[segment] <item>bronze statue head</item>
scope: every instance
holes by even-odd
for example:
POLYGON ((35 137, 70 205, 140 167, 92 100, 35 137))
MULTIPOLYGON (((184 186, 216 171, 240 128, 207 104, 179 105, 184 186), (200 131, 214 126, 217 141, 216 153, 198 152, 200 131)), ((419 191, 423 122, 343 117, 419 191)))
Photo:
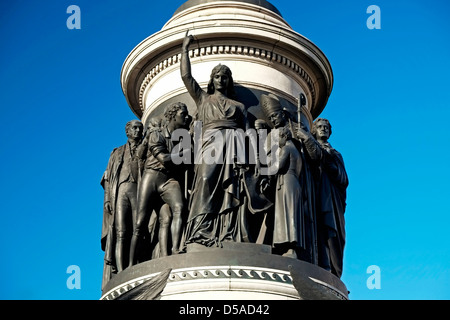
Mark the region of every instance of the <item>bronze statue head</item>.
POLYGON ((189 116, 187 107, 184 103, 180 102, 175 102, 166 107, 164 114, 166 122, 168 125, 170 122, 174 122, 175 127, 178 128, 184 127, 188 126, 189 122, 189 116))
POLYGON ((278 128, 286 125, 288 119, 287 114, 284 108, 279 100, 275 95, 271 94, 266 95, 262 93, 260 100, 260 104, 263 111, 266 117, 275 128, 278 128))
POLYGON ((215 78, 219 75, 225 75, 228 79, 225 85, 227 86, 224 89, 228 97, 232 97, 235 95, 234 86, 234 82, 230 68, 225 65, 220 64, 215 67, 211 70, 210 80, 207 87, 207 93, 209 94, 213 94, 217 88, 218 82, 215 82, 215 78))
POLYGON ((127 136, 129 139, 138 140, 142 139, 144 126, 143 125, 140 120, 132 120, 128 122, 127 122, 125 127, 125 131, 127 136))
POLYGON ((279 130, 279 144, 282 148, 286 143, 286 142, 292 139, 292 133, 288 126, 284 126, 286 127, 281 127, 279 130))
POLYGON ((331 135, 332 131, 332 127, 328 119, 322 118, 317 118, 314 122, 311 129, 311 133, 314 137, 314 138, 322 140, 327 140, 331 135))

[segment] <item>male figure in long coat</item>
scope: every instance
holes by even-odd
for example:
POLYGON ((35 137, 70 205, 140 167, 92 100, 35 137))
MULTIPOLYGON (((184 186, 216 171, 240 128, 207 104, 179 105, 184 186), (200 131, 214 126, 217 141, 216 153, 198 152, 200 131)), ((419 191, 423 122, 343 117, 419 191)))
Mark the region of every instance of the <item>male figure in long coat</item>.
POLYGON ((108 282, 113 273, 122 271, 127 265, 127 261, 129 254, 129 243, 132 233, 132 224, 135 219, 137 211, 137 186, 139 174, 139 168, 136 150, 142 139, 143 131, 143 124, 137 120, 132 120, 126 124, 125 129, 128 139, 127 143, 113 150, 110 156, 106 171, 105 171, 101 180, 101 184, 104 189, 104 208, 101 241, 101 248, 105 251, 103 281, 102 287, 108 282))
POLYGON ((327 119, 318 118, 314 123, 310 133, 299 129, 298 136, 304 142, 307 151, 311 158, 315 161, 317 166, 316 179, 317 203, 319 255, 319 265, 324 268, 330 271, 337 276, 341 278, 343 266, 343 255, 345 243, 345 223, 344 214, 346 206, 346 190, 349 183, 342 156, 338 151, 333 148, 328 141, 331 134, 331 125, 327 119))

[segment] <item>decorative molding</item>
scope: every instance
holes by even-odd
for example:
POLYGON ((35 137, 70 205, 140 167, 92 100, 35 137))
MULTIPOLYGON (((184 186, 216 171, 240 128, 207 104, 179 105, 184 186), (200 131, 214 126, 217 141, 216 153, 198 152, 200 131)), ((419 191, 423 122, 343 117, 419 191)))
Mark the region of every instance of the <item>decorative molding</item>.
MULTIPOLYGON (((189 56, 193 58, 216 55, 222 54, 248 56, 270 62, 285 66, 293 71, 305 81, 311 93, 312 102, 311 105, 315 105, 316 95, 315 87, 312 80, 306 71, 293 61, 281 55, 268 50, 253 47, 238 45, 213 45, 189 50, 189 56)), ((154 78, 164 70, 179 63, 181 58, 181 53, 179 53, 163 60, 152 68, 148 73, 142 82, 139 91, 139 105, 142 111, 145 112, 145 107, 143 97, 146 89, 154 78)))
POLYGON ((163 30, 175 24, 175 22, 178 24, 188 21, 198 21, 198 19, 207 19, 212 15, 211 11, 215 14, 228 15, 234 18, 238 15, 241 14, 253 20, 255 19, 259 19, 266 23, 271 23, 277 26, 282 26, 287 28, 291 28, 289 24, 285 21, 280 12, 274 7, 275 11, 269 8, 263 7, 258 4, 242 3, 231 1, 218 1, 216 2, 209 2, 185 8, 184 10, 179 11, 181 8, 177 10, 169 21, 163 26, 163 30), (230 5, 233 9, 232 13, 229 11, 230 5), (199 14, 200 11, 203 14, 199 14))
POLYGON ((122 284, 119 286, 109 291, 100 298, 100 300, 114 300, 116 299, 123 294, 133 289, 137 286, 154 277, 158 276, 161 272, 153 274, 152 274, 138 278, 132 280, 122 284))
MULTIPOLYGON (((266 281, 272 284, 284 286, 293 286, 292 280, 289 271, 277 270, 267 268, 263 268, 243 266, 213 266, 209 267, 196 267, 172 270, 168 278, 167 284, 183 283, 182 282, 198 280, 220 280, 229 281, 235 280, 258 281, 266 281)), ((148 280, 156 277, 161 273, 155 273, 128 281, 113 289, 108 292, 101 297, 101 300, 116 300, 122 295, 148 280)))
POLYGON ((239 279, 258 280, 262 280, 292 285, 292 279, 289 273, 281 270, 276 270, 261 268, 241 266, 221 266, 217 267, 191 268, 179 270, 174 270, 169 277, 168 282, 205 279, 239 279))

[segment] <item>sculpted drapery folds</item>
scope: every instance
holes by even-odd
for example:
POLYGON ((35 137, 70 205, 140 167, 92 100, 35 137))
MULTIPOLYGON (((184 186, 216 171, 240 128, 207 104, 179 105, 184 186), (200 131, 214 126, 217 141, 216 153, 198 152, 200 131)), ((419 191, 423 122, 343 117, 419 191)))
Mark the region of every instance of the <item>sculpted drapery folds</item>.
POLYGON ((207 91, 203 90, 192 76, 188 50, 193 37, 186 34, 182 48, 181 61, 181 76, 187 90, 197 106, 196 121, 201 121, 203 129, 199 157, 194 167, 194 181, 192 193, 190 197, 186 236, 187 243, 198 243, 208 246, 219 244, 224 241, 240 241, 240 227, 238 213, 240 203, 239 186, 239 177, 233 160, 238 151, 242 146, 241 141, 235 140, 235 136, 226 134, 227 129, 246 129, 246 110, 243 104, 232 99, 234 92, 234 85, 231 71, 226 65, 218 65, 212 71, 207 91), (206 160, 213 155, 216 160, 219 156, 223 161, 214 161, 210 163, 206 160))
POLYGON ((271 159, 276 159, 278 168, 270 179, 275 195, 275 202, 273 212, 273 245, 276 252, 305 260, 314 263, 316 259, 315 236, 316 230, 314 212, 314 193, 311 189, 313 185, 308 156, 304 154, 304 147, 300 140, 294 139, 299 123, 292 121, 292 116, 285 110, 276 96, 270 95, 262 95, 260 101, 261 107, 267 119, 274 129, 269 133, 267 143, 266 152, 275 152, 268 147, 272 144, 272 140, 278 138, 273 135, 282 133, 287 142, 282 146, 279 140, 278 157, 267 156, 271 159))
POLYGON ((129 243, 132 232, 132 226, 136 217, 137 209, 137 186, 139 178, 139 166, 136 151, 138 146, 141 141, 143 132, 143 126, 141 122, 137 120, 132 120, 127 123, 125 129, 128 140, 126 144, 114 149, 111 153, 107 168, 102 177, 101 184, 104 189, 104 206, 102 230, 101 243, 102 250, 105 250, 103 284, 107 282, 113 273, 122 271, 126 265, 129 252, 129 243))
POLYGON ((310 133, 300 129, 298 134, 300 139, 304 142, 308 153, 315 163, 315 176, 317 200, 316 203, 316 214, 318 218, 318 233, 319 265, 339 277, 342 275, 343 263, 343 255, 345 243, 345 220, 344 215, 346 207, 346 191, 349 182, 342 155, 332 147, 328 140, 331 134, 331 125, 327 119, 318 118, 314 123, 310 133))
POLYGON ((302 187, 300 183, 300 175, 302 168, 302 160, 299 151, 292 141, 292 135, 289 128, 285 126, 279 130, 279 155, 278 157, 279 165, 276 182, 275 191, 274 225, 273 242, 274 247, 281 247, 283 255, 297 258, 296 247, 298 246, 304 248, 305 245, 304 218, 302 207, 302 187))
POLYGON ((158 237, 158 255, 146 254, 142 256, 156 258, 173 254, 189 252, 189 245, 222 246, 223 242, 254 242, 272 245, 272 253, 303 260, 318 265, 340 277, 342 273, 343 251, 345 243, 345 222, 344 217, 348 180, 342 156, 328 142, 332 127, 326 119, 317 119, 310 132, 301 124, 300 113, 292 114, 283 107, 278 97, 272 94, 261 94, 258 106, 266 119, 259 119, 254 115, 255 135, 251 137, 246 105, 236 100, 232 72, 227 66, 219 64, 211 72, 207 90, 202 89, 192 75, 188 51, 193 38, 187 32, 182 47, 180 66, 181 78, 197 109, 193 119, 188 115, 186 104, 180 102, 169 105, 165 111, 163 124, 156 123, 148 129, 143 139, 143 125, 137 120, 129 122, 127 129, 128 142, 112 152, 101 183, 105 190, 104 213, 101 244, 105 254, 104 284, 115 273, 138 262, 141 248, 149 251, 149 247, 139 246, 144 229, 159 221, 158 237), (180 171, 180 159, 191 159, 189 165, 180 171), (256 156, 256 163, 249 163, 250 147, 256 156), (191 131, 186 128, 191 119, 195 121, 191 131), (187 150, 180 146, 189 140, 187 150), (189 177, 182 185, 178 180, 189 177), (176 141, 181 135, 184 140, 176 141), (185 130, 182 134, 177 129, 185 130))

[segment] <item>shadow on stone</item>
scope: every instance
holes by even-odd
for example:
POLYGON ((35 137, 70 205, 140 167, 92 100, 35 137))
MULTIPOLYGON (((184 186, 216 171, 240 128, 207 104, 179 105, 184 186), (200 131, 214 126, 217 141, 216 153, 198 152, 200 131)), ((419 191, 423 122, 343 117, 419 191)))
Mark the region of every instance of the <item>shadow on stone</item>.
POLYGON ((304 273, 295 268, 291 264, 288 267, 290 274, 292 278, 292 282, 300 297, 304 300, 346 300, 346 297, 344 297, 336 290, 324 283, 322 285, 319 280, 315 280, 304 273))
POLYGON ((118 300, 159 300, 160 296, 166 285, 167 281, 172 269, 167 269, 156 276, 151 278, 136 286, 132 289, 123 294, 116 299, 118 300))

